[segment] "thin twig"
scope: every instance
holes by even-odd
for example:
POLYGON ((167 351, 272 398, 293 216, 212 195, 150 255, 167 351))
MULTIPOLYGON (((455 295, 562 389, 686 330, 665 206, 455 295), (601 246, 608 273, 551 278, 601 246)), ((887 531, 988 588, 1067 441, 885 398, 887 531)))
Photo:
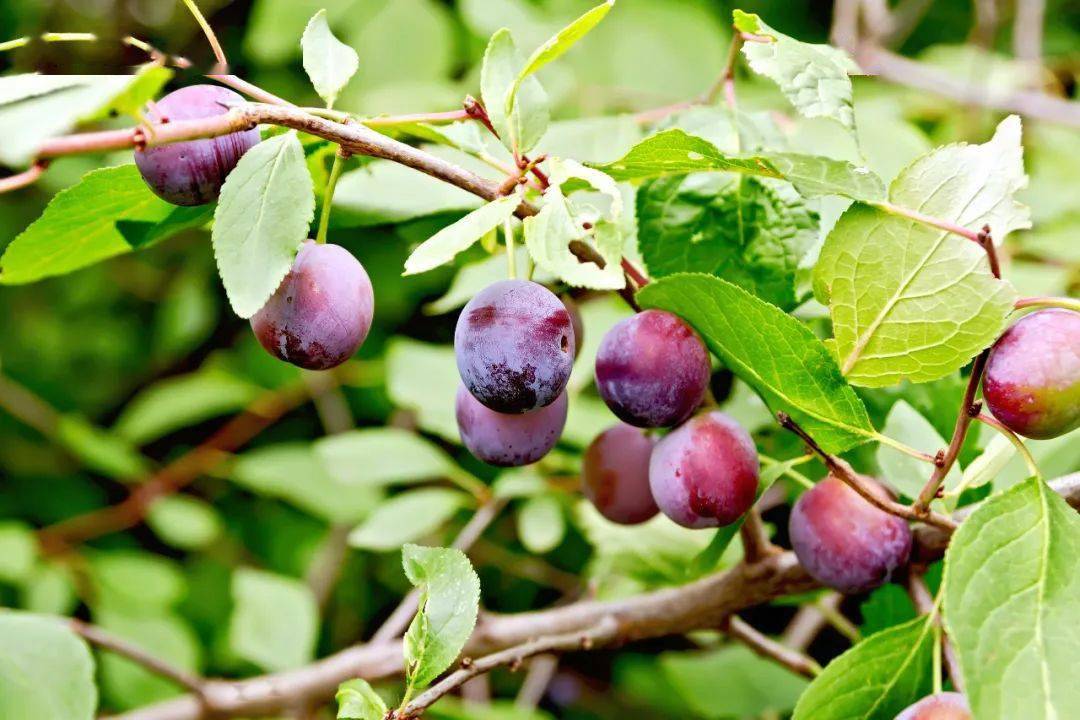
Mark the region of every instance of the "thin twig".
POLYGON ((1015 4, 1015 14, 1013 28, 1013 52, 1018 59, 1029 61, 1041 64, 1043 51, 1043 37, 1045 18, 1045 0, 1018 0, 1015 4))
POLYGON ((736 616, 730 616, 722 627, 726 633, 743 643, 758 655, 778 663, 795 673, 811 679, 817 676, 821 671, 821 666, 811 658, 786 646, 764 635, 736 616))
POLYGON ((883 511, 911 521, 922 521, 950 532, 956 528, 956 523, 944 516, 928 510, 924 513, 919 513, 909 507, 882 495, 875 486, 870 484, 869 480, 858 473, 844 460, 825 452, 818 443, 786 413, 781 412, 776 415, 781 426, 799 436, 806 444, 826 465, 830 472, 843 481, 874 506, 883 511))
POLYGON ((22 188, 32 184, 40 178, 48 167, 48 160, 39 160, 26 170, 22 172, 6 177, 0 179, 0 194, 22 188))
POLYGON ((225 54, 219 42, 213 29, 209 24, 194 0, 182 0, 192 15, 203 32, 214 54, 217 64, 218 72, 227 72, 228 64, 225 54))
POLYGON ((771 542, 758 510, 756 506, 752 506, 745 515, 739 530, 744 551, 744 561, 751 564, 758 562, 764 558, 779 552, 778 548, 771 542))
MULTIPOLYGON (((929 590, 922 575, 915 572, 909 572, 907 586, 909 594, 919 614, 934 614, 936 623, 941 624, 941 619, 936 607, 934 599, 929 590)), ((941 639, 946 671, 956 691, 962 692, 964 687, 958 661, 953 646, 941 627, 941 639)))
POLYGON ((802 605, 785 629, 781 639, 782 644, 795 650, 802 652, 807 649, 827 623, 826 615, 821 609, 827 607, 836 610, 843 598, 838 592, 829 592, 816 603, 802 605))
POLYGON ((241 93, 259 102, 268 104, 286 106, 294 106, 292 103, 233 74, 212 74, 208 77, 241 93))
POLYGON ((618 623, 611 617, 602 620, 595 628, 582 632, 574 632, 543 637, 470 661, 463 661, 461 668, 419 695, 402 708, 391 715, 396 720, 404 720, 418 717, 437 700, 451 692, 468 680, 502 666, 514 666, 529 658, 540 654, 578 650, 587 650, 614 637, 618 629, 618 623))
POLYGON ((96 626, 74 619, 68 619, 67 623, 72 630, 92 645, 118 654, 198 695, 203 692, 204 681, 195 675, 172 665, 164 660, 147 652, 138 645, 96 626))
MULTIPOLYGON (((451 546, 464 552, 470 548, 494 520, 505 506, 506 502, 504 498, 493 498, 480 506, 473 516, 456 537, 451 546)), ((413 590, 405 597, 372 636, 371 643, 388 641, 401 635, 405 630, 418 609, 419 599, 419 591, 413 590)))
POLYGON ((527 673, 515 699, 514 706, 521 709, 531 709, 536 707, 543 698, 558 667, 559 661, 558 656, 551 654, 540 654, 533 658, 528 667, 527 673))
POLYGON ((1024 297, 1016 301, 1014 308, 1018 310, 1024 309, 1043 308, 1060 308, 1080 312, 1080 299, 1064 297, 1040 296, 1038 297, 1024 297))
POLYGON ((1015 448, 1024 460, 1028 468, 1030 475, 1042 479, 1042 474, 1033 456, 1021 438, 1014 432, 994 417, 986 413, 980 413, 975 419, 993 428, 1004 436, 1015 448))

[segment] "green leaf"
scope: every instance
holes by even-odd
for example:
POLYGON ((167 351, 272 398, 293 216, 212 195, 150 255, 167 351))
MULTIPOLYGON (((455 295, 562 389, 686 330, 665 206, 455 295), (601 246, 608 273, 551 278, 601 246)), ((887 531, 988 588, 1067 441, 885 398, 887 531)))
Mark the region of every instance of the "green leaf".
POLYGON ((480 589, 479 579, 466 556, 458 550, 405 545, 402 551, 405 574, 414 586, 422 590, 420 609, 410 625, 404 639, 404 650, 408 688, 422 688, 450 666, 461 652, 475 625, 479 605, 480 589))
POLYGON ((732 171, 783 179, 783 174, 764 159, 759 157, 739 157, 726 155, 712 143, 700 137, 689 134, 681 129, 675 128, 659 132, 641 141, 620 159, 596 167, 617 180, 634 180, 673 174, 679 175, 705 171, 732 171))
POLYGON ((1016 448, 1010 440, 1003 434, 995 433, 981 454, 972 460, 964 470, 962 477, 962 486, 966 488, 976 488, 994 480, 1009 463, 1016 454, 1016 448))
POLYGON ((709 347, 731 370, 760 394, 773 412, 785 411, 820 443, 827 452, 840 453, 872 438, 875 433, 862 402, 840 374, 832 355, 808 328, 776 307, 719 278, 696 274, 681 274, 652 282, 638 294, 639 302, 645 307, 665 309, 682 317, 700 333, 709 347))
POLYGON ((549 493, 528 498, 519 508, 516 519, 518 536, 523 546, 533 554, 543 554, 553 550, 562 540, 566 531, 565 519, 561 505, 556 497, 549 493))
MULTIPOLYGON (((395 405, 415 413, 419 428, 455 443, 461 442, 451 395, 460 380, 453 347, 448 345, 431 345, 399 336, 390 341, 386 357, 387 392, 395 405)), ((500 257, 501 274, 496 279, 505 278, 506 258, 500 257)))
POLYGON ((482 99, 490 120, 506 148, 519 153, 527 153, 541 139, 547 128, 549 120, 548 100, 546 94, 535 77, 527 76, 519 80, 526 67, 509 30, 502 28, 491 37, 484 55, 480 83, 482 99))
POLYGON ((491 202, 470 213, 456 222, 444 228, 416 248, 405 262, 405 276, 426 272, 450 261, 459 253, 467 249, 487 233, 499 227, 512 216, 521 201, 520 194, 514 193, 491 202))
POLYGON ((961 367, 1002 333, 1017 295, 1010 285, 993 277, 984 250, 970 240, 857 203, 842 215, 827 239, 815 270, 815 290, 828 298, 842 371, 850 382, 872 387, 891 385, 906 379, 916 383, 939 379, 961 367))
POLYGON ((872 635, 832 661, 809 686, 796 705, 793 720, 890 720, 906 707, 932 691, 932 656, 935 637, 932 618, 924 616, 872 635))
POLYGON ((535 50, 517 76, 506 99, 505 109, 508 114, 513 108, 516 94, 521 83, 544 66, 560 57, 598 24, 614 6, 615 0, 605 0, 605 2, 589 10, 565 27, 535 50))
POLYGON ((314 443, 315 454, 335 479, 344 485, 382 486, 403 483, 412 483, 454 476, 462 472, 437 445, 414 433, 396 428, 374 428, 346 432, 323 438, 314 443))
POLYGON ((175 495, 161 498, 154 502, 148 511, 146 520, 148 525, 161 540, 174 547, 187 550, 195 550, 203 548, 214 542, 222 534, 223 526, 221 518, 213 506, 199 499, 182 495, 175 495))
POLYGON ((859 72, 857 66, 844 51, 828 45, 804 43, 778 32, 763 22, 757 15, 734 10, 733 15, 734 25, 738 31, 772 38, 769 42, 748 41, 743 44, 742 51, 752 70, 774 81, 799 113, 808 118, 827 117, 837 121, 847 129, 854 131, 855 121, 852 99, 852 85, 848 74, 859 72))
POLYGON ((314 14, 306 26, 301 39, 301 45, 303 52, 303 66, 317 92, 327 104, 328 107, 332 107, 338 95, 357 71, 359 66, 359 58, 356 51, 336 38, 329 27, 326 10, 323 9, 314 14))
POLYGON ((7 720, 94 720, 97 703, 97 691, 94 682, 94 662, 88 646, 58 619, 11 611, 0 611, 0 635, 4 640, 0 645, 0 716, 7 720))
POLYGON ((246 452, 237 458, 230 471, 230 480, 259 494, 283 499, 313 515, 337 523, 356 522, 364 517, 379 503, 383 496, 380 489, 370 485, 342 482, 329 473, 309 443, 299 442, 273 445, 246 452))
POLYGON ((159 614, 176 606, 184 597, 187 592, 187 585, 183 574, 175 561, 143 551, 131 550, 98 551, 91 558, 90 570, 95 600, 95 609, 105 608, 128 614, 159 614))
POLYGON ((70 414, 61 416, 56 431, 56 441, 90 469, 112 478, 127 481, 135 480, 149 472, 149 463, 132 445, 122 438, 92 424, 80 415, 70 414))
POLYGON ((106 106, 101 108, 86 120, 103 120, 115 113, 137 118, 146 106, 147 102, 157 96, 160 92, 173 77, 174 73, 171 69, 152 63, 147 63, 139 68, 133 79, 122 92, 112 98, 106 106))
MULTIPOLYGON (((482 289, 495 282, 506 278, 508 260, 504 254, 496 253, 476 262, 470 263, 460 268, 443 296, 423 306, 424 314, 433 315, 443 314, 462 307, 482 289)), ((533 280, 541 284, 550 283, 556 278, 542 270, 536 270, 533 275, 533 280)), ((520 246, 516 248, 518 266, 521 267, 528 255, 528 249, 520 246)), ((456 426, 453 434, 456 438, 456 426)))
POLYGON ((38 544, 31 527, 24 522, 13 520, 0 521, 0 582, 19 584, 28 579, 33 571, 38 555, 38 544))
POLYGON ((255 664, 268 671, 280 671, 305 665, 313 659, 318 630, 318 609, 310 588, 303 582, 297 579, 250 568, 240 568, 233 574, 232 587, 233 609, 229 626, 229 646, 238 656, 255 664))
POLYGON ((895 584, 887 584, 875 589, 860 606, 860 613, 863 619, 863 623, 860 628, 863 635, 868 636, 902 623, 908 622, 918 616, 913 603, 908 594, 903 588, 895 584))
POLYGON ((360 678, 355 678, 341 684, 336 694, 336 700, 338 704, 338 711, 336 716, 338 720, 382 720, 387 712, 387 707, 381 697, 373 690, 368 682, 360 678))
POLYGON ((1033 478, 987 501, 960 525, 946 553, 944 584, 945 617, 949 634, 958 652, 968 698, 975 717, 993 720, 1001 718, 1054 719, 1080 716, 1080 690, 1074 676, 1080 653, 1080 637, 1075 618, 1080 610, 1080 569, 1075 562, 1080 550, 1080 519, 1074 509, 1038 479, 1033 478))
POLYGON ((352 547, 377 551, 397 550, 406 543, 422 539, 439 529, 442 525, 468 503, 468 496, 460 491, 444 488, 426 488, 404 492, 379 505, 363 523, 350 532, 348 540, 352 547))
POLYGON ((71 573, 69 569, 58 563, 45 562, 37 564, 23 584, 21 596, 23 607, 31 612, 56 615, 67 615, 73 612, 79 602, 71 573))
POLYGON ((993 238, 999 245, 1008 233, 1014 230, 1031 227, 1030 209, 1015 199, 1016 194, 1028 186, 1028 179, 1024 171, 1021 138, 1021 119, 1012 114, 999 124, 991 140, 981 145, 958 143, 938 148, 915 160, 894 179, 889 188, 889 199, 895 204, 975 230, 987 224, 991 226, 993 238))
POLYGON ((244 154, 223 185, 214 220, 212 239, 218 266, 230 303, 238 316, 249 319, 265 304, 289 271, 298 249, 307 236, 315 205, 311 177, 305 162, 303 150, 295 132, 291 131, 263 141, 244 154))
POLYGON ((638 244, 651 276, 657 278, 681 272, 705 272, 725 279, 784 309, 796 306, 795 279, 799 262, 818 237, 817 216, 788 184, 770 180, 734 177, 724 174, 694 174, 649 180, 638 189, 637 200, 638 244))
POLYGON ((698 716, 706 718, 742 718, 778 715, 790 712, 809 682, 770 660, 758 656, 745 646, 729 644, 718 649, 701 652, 665 652, 659 656, 659 667, 672 685, 698 716))
POLYGON ((259 387, 224 370, 208 367, 187 375, 173 376, 149 386, 127 404, 112 429, 116 434, 134 444, 143 445, 178 430, 221 415, 241 410, 255 399, 261 391, 259 387))
MULTIPOLYGON (((947 444, 927 419, 904 400, 899 400, 892 406, 881 434, 933 456, 937 451, 945 448, 947 444)), ((928 477, 931 466, 882 442, 876 452, 876 458, 887 481, 904 496, 911 499, 917 498, 928 477)), ((956 488, 961 479, 961 471, 955 463, 944 480, 946 489, 956 488)))
MULTIPOLYGON (((1002 333, 1016 296, 1011 286, 993 277, 983 250, 970 240, 911 220, 886 207, 876 209, 857 203, 842 215, 825 242, 814 275, 814 292, 823 303, 829 303, 843 372, 853 382, 869 386, 889 385, 908 377, 912 382, 933 381, 961 367, 1002 333)), ((992 140, 983 145, 953 145, 930 152, 903 170, 890 186, 889 199, 893 205, 973 229, 990 224, 998 241, 1008 231, 1029 225, 1027 209, 1015 201, 1014 194, 1028 182, 1023 172, 1019 119, 1012 115, 1001 123, 992 140)))
POLYGON ((32 161, 40 145, 49 138, 66 133, 80 123, 103 117, 111 109, 139 108, 163 83, 161 72, 145 65, 136 75, 48 75, 26 74, 0 78, 0 136, 5 139, 0 145, 0 164, 16 167, 32 161))
POLYGON ((91 171, 78 183, 57 193, 50 201, 43 214, 9 244, 0 260, 0 284, 21 284, 68 273, 109 258, 149 246, 183 231, 204 226, 212 218, 213 206, 175 207, 152 194, 134 164, 91 171))
POLYGON ((551 184, 544 194, 545 203, 538 214, 524 220, 525 244, 538 267, 573 286, 597 289, 621 289, 626 283, 620 265, 623 254, 625 225, 623 198, 620 188, 608 175, 574 161, 553 158, 548 162, 551 184), (582 262, 570 250, 570 244, 575 241, 590 246, 605 261, 602 268, 592 262, 582 262), (580 189, 582 182, 596 190, 564 195, 562 185, 570 184, 580 189))
MULTIPOLYGON (((201 649, 198 638, 188 623, 173 613, 142 615, 107 610, 94 612, 94 621, 108 631, 134 644, 149 654, 183 670, 197 674, 201 664, 201 649)), ((184 689, 175 683, 152 672, 136 662, 112 653, 104 653, 100 660, 101 685, 105 701, 116 709, 126 710, 161 701, 183 694, 184 689)))
POLYGON ((774 167, 806 197, 836 195, 867 202, 884 200, 886 194, 884 184, 880 177, 871 170, 848 161, 819 156, 790 153, 765 153, 761 156, 774 167))

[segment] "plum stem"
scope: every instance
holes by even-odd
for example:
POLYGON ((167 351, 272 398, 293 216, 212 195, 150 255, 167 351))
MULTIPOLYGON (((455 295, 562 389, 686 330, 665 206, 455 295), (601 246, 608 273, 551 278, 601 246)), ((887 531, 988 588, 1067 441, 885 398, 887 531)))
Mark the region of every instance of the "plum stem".
POLYGON ((1032 308, 1060 308, 1080 312, 1080 299, 1064 297, 1040 296, 1035 297, 1026 297, 1018 299, 1013 307, 1018 310, 1032 308))
POLYGON ((905 207, 899 206, 887 201, 877 201, 870 204, 887 213, 908 218, 917 222, 944 230, 961 236, 980 244, 980 233, 943 219, 933 217, 905 207))
POLYGON ((823 461, 830 472, 844 482, 872 505, 883 511, 910 521, 921 521, 949 532, 956 529, 957 525, 953 520, 928 509, 922 513, 917 512, 912 508, 878 494, 866 478, 858 473, 844 460, 828 453, 797 423, 786 412, 779 412, 776 417, 780 425, 800 437, 813 452, 823 461))
POLYGON ((1013 445, 1024 460, 1031 476, 1042 479, 1042 474, 1032 454, 1020 437, 1006 426, 994 417, 986 413, 979 413, 975 419, 993 428, 1006 437, 1013 445))
POLYGON ((349 156, 348 152, 339 147, 335 155, 334 160, 323 195, 319 226, 316 239, 317 243, 322 244, 326 242, 333 199, 337 183, 345 163, 349 156))
POLYGON ((2 42, 0 42, 0 52, 2 52, 17 49, 29 44, 31 37, 25 36, 2 42))
POLYGON ((218 67, 222 73, 227 72, 228 64, 225 54, 214 31, 197 5, 194 0, 182 0, 202 30, 213 51, 218 67))

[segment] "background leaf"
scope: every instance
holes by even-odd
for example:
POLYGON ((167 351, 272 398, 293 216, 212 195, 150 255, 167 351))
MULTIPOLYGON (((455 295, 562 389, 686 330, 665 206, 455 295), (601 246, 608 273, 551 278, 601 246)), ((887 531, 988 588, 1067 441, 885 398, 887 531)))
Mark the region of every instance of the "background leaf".
POLYGON ((302 148, 295 132, 289 132, 263 141, 244 154, 223 185, 214 220, 212 239, 219 270, 231 305, 239 317, 249 318, 259 310, 278 287, 290 269, 298 248, 306 238, 315 211, 312 181, 305 162, 302 148))
POLYGON ((718 649, 702 652, 670 652, 662 654, 659 659, 660 667, 677 691, 688 703, 697 716, 708 718, 757 717, 790 712, 808 683, 805 679, 778 665, 756 655, 746 647, 738 645, 727 645, 718 649))
POLYGON ((409 483, 452 476, 461 471, 440 448, 417 434, 394 428, 357 430, 326 437, 315 442, 316 454, 333 477, 343 484, 352 485, 380 486, 398 483, 409 483), (394 458, 394 462, 386 462, 386 458, 394 458))
POLYGON ((279 671, 304 665, 313 658, 318 628, 318 610, 310 588, 303 582, 293 578, 250 568, 240 568, 233 574, 232 587, 233 608, 229 628, 229 645, 237 655, 269 671, 279 671))
POLYGON ((528 498, 520 507, 517 514, 517 529, 519 538, 523 546, 532 553, 541 554, 551 551, 562 541, 566 531, 566 526, 562 508, 557 498, 549 494, 528 498))
MULTIPOLYGON (((941 437, 930 422, 904 400, 899 400, 892 407, 882 430, 882 434, 932 456, 939 450, 946 448, 948 443, 941 437)), ((876 457, 886 480, 897 490, 909 499, 916 499, 929 476, 930 466, 926 463, 885 444, 880 444, 876 452, 876 457)), ((961 470, 955 463, 944 480, 946 489, 953 489, 960 483, 961 470)))
POLYGON ((427 488, 404 492, 377 506, 370 516, 349 534, 349 543, 352 547, 377 551, 387 551, 396 550, 406 543, 420 540, 435 531, 467 503, 469 497, 460 491, 444 488, 427 488))
POLYGON ((1080 607, 1080 573, 1074 561, 1080 551, 1080 519, 1072 507, 1035 477, 984 503, 963 523, 950 542, 945 564, 945 616, 949 633, 957 649, 970 704, 976 717, 994 720, 1003 718, 1048 719, 1069 717, 1080 713, 1080 690, 1072 677, 1080 647, 1080 632, 1075 621, 1080 607))
POLYGON ((301 40, 303 52, 303 65, 317 92, 326 102, 328 107, 332 107, 338 95, 359 68, 359 58, 356 51, 335 37, 329 27, 326 10, 320 10, 310 20, 304 30, 301 40))
POLYGON ((93 720, 97 705, 97 692, 94 683, 94 663, 87 645, 59 620, 27 613, 0 611, 0 634, 5 640, 0 646, 0 715, 7 720, 93 720))

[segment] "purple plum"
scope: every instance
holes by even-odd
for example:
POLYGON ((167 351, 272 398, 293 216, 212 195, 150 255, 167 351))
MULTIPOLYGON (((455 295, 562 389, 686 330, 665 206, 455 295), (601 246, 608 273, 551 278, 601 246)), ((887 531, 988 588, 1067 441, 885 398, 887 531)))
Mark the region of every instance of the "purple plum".
POLYGON ((567 416, 568 400, 565 392, 549 405, 527 413, 504 414, 492 410, 479 402, 464 385, 460 385, 457 392, 455 406, 457 422, 462 442, 475 457, 489 464, 502 467, 515 467, 533 463, 545 456, 556 444, 562 432, 567 416))
POLYGON ((1016 433, 1034 439, 1050 439, 1069 432, 1080 426, 1080 313, 1062 309, 1045 309, 1025 316, 1009 328, 993 346, 987 364, 982 389, 987 407, 996 418, 1016 433))
POLYGON ((683 320, 666 311, 648 310, 621 321, 611 328, 602 340, 596 359, 596 380, 600 395, 615 415, 625 422, 640 427, 665 427, 677 425, 691 415, 701 403, 709 382, 711 369, 708 352, 698 334, 683 320))
POLYGON ((629 525, 645 522, 656 515, 659 510, 649 486, 649 464, 654 445, 653 440, 640 429, 620 423, 599 434, 588 447, 583 457, 582 476, 584 493, 602 515, 612 522, 629 525))
POLYGON ((922 699, 904 710, 894 720, 972 720, 972 715, 964 695, 957 692, 942 692, 922 699))
MULTIPOLYGON (((912 545, 912 533, 907 523, 902 519, 878 509, 837 477, 830 475, 802 495, 795 504, 789 519, 789 533, 794 551, 800 562, 810 575, 823 584, 846 594, 853 594, 869 591, 890 580, 894 572, 907 563, 912 545)), ((884 489, 875 485, 875 489, 883 498, 888 496, 884 489)))
POLYGON ((505 280, 490 285, 475 296, 464 308, 457 323, 455 334, 455 350, 460 375, 469 392, 486 407, 501 413, 524 413, 550 405, 562 394, 569 378, 576 350, 576 344, 570 314, 557 296, 539 284, 524 280, 505 280))
MULTIPOLYGON (((259 130, 254 128, 216 137, 137 149, 134 154, 135 162, 143 178, 154 193, 169 203, 182 206, 202 205, 217 199, 225 179, 245 153, 260 141, 259 130)), ((147 111, 148 119, 155 124, 159 123, 201 119, 227 113, 228 105, 243 102, 243 98, 232 90, 214 85, 194 85, 177 90, 163 97, 147 111)))
POLYGON ((317 244, 309 239, 299 250, 291 270, 265 305, 251 319, 251 326, 258 340, 267 351, 280 359, 306 369, 323 370, 337 366, 349 359, 365 340, 371 325, 374 309, 374 297, 371 283, 365 269, 355 257, 342 247, 331 244, 317 244))
POLYGON ((754 503, 758 486, 759 462, 755 445, 749 433, 732 418, 718 411, 712 411, 695 417, 658 442, 652 454, 649 467, 649 480, 653 496, 661 511, 677 524, 690 528, 715 527, 729 525, 745 513, 754 503))

